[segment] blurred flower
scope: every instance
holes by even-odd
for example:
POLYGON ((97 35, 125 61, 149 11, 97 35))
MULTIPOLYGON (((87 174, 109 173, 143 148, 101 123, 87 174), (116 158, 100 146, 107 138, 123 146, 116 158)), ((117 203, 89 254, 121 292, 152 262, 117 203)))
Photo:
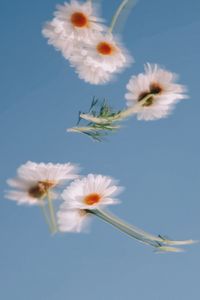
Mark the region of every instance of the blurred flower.
POLYGON ((160 68, 158 65, 147 64, 145 67, 145 74, 142 73, 136 76, 131 77, 127 85, 128 93, 126 93, 125 97, 128 101, 128 108, 120 110, 113 110, 109 104, 103 101, 101 104, 99 100, 93 99, 88 113, 79 112, 79 119, 77 125, 79 125, 80 121, 87 121, 86 125, 82 126, 76 126, 68 129, 68 132, 74 132, 86 134, 88 136, 97 141, 101 141, 109 133, 117 130, 121 127, 120 122, 121 122, 129 117, 136 115, 139 120, 151 120, 163 118, 169 115, 176 103, 180 100, 189 97, 185 94, 186 90, 186 87, 180 84, 175 83, 177 78, 176 74, 170 72, 160 68))
POLYGON ((9 199, 16 201, 20 204, 25 204, 32 205, 39 204, 40 201, 49 195, 53 199, 57 198, 57 194, 53 190, 67 181, 77 178, 78 169, 76 165, 70 163, 62 164, 57 164, 47 163, 49 164, 41 163, 36 163, 29 161, 27 163, 19 167, 17 171, 17 179, 10 179, 6 182, 15 190, 8 191, 5 196, 9 199))
POLYGON ((122 190, 116 185, 111 177, 99 175, 90 174, 82 179, 78 179, 72 182, 64 191, 61 195, 65 202, 64 202, 67 207, 87 210, 100 208, 112 204, 116 204, 119 202, 114 198, 122 190))
POLYGON ((186 92, 186 88, 182 85, 175 83, 177 76, 176 74, 170 72, 160 68, 158 65, 152 65, 148 63, 145 66, 145 72, 131 78, 127 85, 128 93, 124 96, 128 101, 128 106, 135 108, 134 113, 136 113, 139 120, 150 120, 159 119, 167 116, 172 110, 177 102, 182 99, 187 97, 184 93, 186 92), (144 102, 143 99, 147 99, 144 102))
POLYGON ((80 78, 91 84, 103 84, 108 82, 112 79, 114 74, 120 72, 131 63, 131 59, 124 47, 113 36, 109 29, 104 26, 102 20, 97 16, 96 7, 90 0, 80 4, 77 0, 71 0, 71 2, 58 6, 58 10, 54 14, 55 16, 52 21, 46 23, 42 31, 43 35, 48 39, 49 44, 53 44, 56 49, 61 51, 64 57, 70 61, 71 66, 75 67, 80 78))
POLYGON ((77 69, 77 73, 79 74, 80 78, 92 84, 102 84, 107 82, 111 80, 113 75, 121 71, 131 63, 132 60, 129 55, 127 51, 117 40, 111 33, 104 34, 100 33, 95 35, 93 39, 88 43, 83 43, 81 51, 76 52, 73 58, 73 62, 77 69))
POLYGON ((188 240, 179 241, 167 239, 161 235, 156 236, 127 223, 110 213, 102 210, 105 206, 118 203, 114 197, 120 192, 121 188, 114 183, 112 178, 106 176, 89 174, 88 176, 78 179, 73 182, 66 188, 62 194, 64 201, 60 208, 59 212, 57 214, 59 230, 63 232, 82 232, 86 227, 92 215, 97 217, 121 231, 145 244, 147 244, 153 247, 160 252, 179 252, 182 250, 174 246, 188 245, 192 244, 196 241, 188 240))
POLYGON ((60 210, 57 215, 58 217, 58 224, 61 231, 65 231, 78 232, 83 231, 86 226, 89 219, 90 213, 91 210, 95 210, 112 204, 116 204, 119 202, 114 198, 121 190, 121 188, 115 185, 113 179, 107 176, 89 174, 89 175, 81 179, 78 179, 73 182, 66 188, 62 194, 62 198, 64 199, 64 203, 61 205, 60 210))
POLYGON ((104 30, 104 26, 102 24, 102 20, 97 16, 96 7, 91 1, 87 1, 83 3, 79 3, 79 2, 75 0, 71 0, 71 2, 63 5, 58 5, 58 10, 54 13, 55 17, 51 22, 47 22, 42 31, 44 36, 49 39, 48 43, 55 46, 58 50, 62 51, 65 58, 69 58, 73 56, 73 52, 76 48, 78 46, 78 42, 82 41, 86 42, 91 40, 95 33, 104 30))

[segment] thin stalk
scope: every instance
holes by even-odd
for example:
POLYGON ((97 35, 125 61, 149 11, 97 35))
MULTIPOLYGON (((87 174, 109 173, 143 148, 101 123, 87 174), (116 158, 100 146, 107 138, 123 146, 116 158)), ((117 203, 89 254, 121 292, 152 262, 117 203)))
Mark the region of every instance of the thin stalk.
POLYGON ((45 204, 43 199, 39 200, 39 205, 41 209, 41 211, 46 223, 47 223, 49 230, 52 231, 52 228, 51 223, 49 219, 49 217, 45 208, 45 204))
POLYGON ((153 96, 154 95, 150 94, 146 96, 134 106, 126 109, 112 117, 104 118, 99 117, 95 117, 89 114, 80 114, 80 117, 85 120, 98 124, 106 124, 109 122, 114 122, 122 120, 129 117, 134 114, 137 113, 139 107, 145 104, 145 102, 153 96))
POLYGON ((100 210, 91 210, 90 212, 116 228, 134 238, 146 244, 150 244, 150 245, 155 247, 159 246, 158 242, 154 239, 151 238, 151 239, 144 234, 142 234, 139 230, 135 230, 131 225, 124 223, 125 222, 115 216, 110 214, 110 213, 100 210))
POLYGON ((102 128, 90 126, 86 127, 80 127, 76 126, 78 127, 74 127, 67 129, 67 132, 85 133, 87 132, 90 133, 99 131, 104 130, 116 130, 120 128, 120 126, 108 126, 105 128, 102 127, 102 128))
POLYGON ((128 4, 129 0, 123 0, 121 4, 119 6, 117 10, 112 19, 111 26, 110 24, 109 31, 111 32, 113 31, 117 21, 121 13, 127 4, 128 4))
POLYGON ((175 253, 180 252, 184 252, 184 250, 180 248, 173 247, 167 246, 162 246, 158 247, 155 251, 156 253, 171 252, 177 252, 175 253))
POLYGON ((194 244, 192 243, 196 242, 192 240, 178 241, 169 240, 159 236, 155 236, 144 231, 132 225, 130 225, 124 222, 124 221, 109 213, 101 210, 89 210, 89 212, 93 214, 115 227, 121 231, 138 240, 143 243, 148 244, 156 248, 160 249, 160 251, 180 252, 181 249, 170 247, 169 246, 194 244))
POLYGON ((79 133, 84 132, 89 132, 92 131, 90 132, 95 131, 98 130, 96 128, 91 126, 90 128, 90 126, 86 127, 80 127, 76 126, 78 127, 74 127, 67 129, 67 132, 81 132, 79 133))
POLYGON ((52 233, 56 233, 57 231, 57 225, 56 221, 54 208, 51 197, 49 193, 47 193, 48 206, 49 210, 50 217, 52 229, 52 233))

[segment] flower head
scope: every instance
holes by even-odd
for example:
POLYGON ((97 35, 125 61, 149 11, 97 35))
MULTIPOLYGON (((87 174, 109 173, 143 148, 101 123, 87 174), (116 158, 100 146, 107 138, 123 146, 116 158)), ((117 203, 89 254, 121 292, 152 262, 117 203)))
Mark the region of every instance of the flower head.
POLYGON ((100 33, 95 35, 93 39, 88 43, 82 44, 82 50, 75 53, 73 57, 73 63, 77 69, 77 73, 79 74, 80 78, 92 84, 102 84, 107 82, 112 79, 113 75, 120 72, 131 63, 131 59, 127 51, 117 40, 111 33, 104 34, 100 33))
POLYGON ((70 163, 62 164, 57 164, 47 163, 49 164, 41 163, 36 163, 29 161, 27 163, 19 167, 17 171, 17 179, 10 179, 6 182, 15 190, 8 191, 6 194, 6 198, 17 201, 20 204, 26 204, 31 205, 38 204, 40 200, 45 198, 50 192, 52 198, 57 198, 57 194, 53 190, 67 181, 77 178, 77 174, 78 170, 77 166, 70 163))
POLYGON ((88 210, 100 208, 111 204, 115 204, 119 202, 114 197, 119 193, 121 189, 116 185, 111 177, 99 175, 90 174, 82 179, 78 179, 72 182, 64 191, 61 196, 64 200, 64 203, 66 207, 88 210))
POLYGON ((103 31, 104 27, 102 24, 102 20, 97 16, 96 7, 91 1, 87 1, 83 3, 79 3, 79 2, 75 0, 71 0, 71 3, 66 3, 57 7, 59 9, 54 13, 55 17, 51 22, 47 22, 43 29, 42 33, 45 37, 49 39, 49 44, 53 44, 57 49, 63 52, 63 54, 66 58, 70 58, 72 56, 75 49, 80 41, 90 41, 93 37, 96 32, 103 31))
POLYGON ((182 85, 175 83, 177 78, 176 74, 170 72, 166 70, 162 69, 157 65, 146 64, 145 68, 145 72, 131 78, 127 85, 128 93, 124 96, 128 101, 128 106, 133 106, 137 107, 136 112, 139 120, 143 119, 146 120, 150 120, 159 119, 167 116, 171 111, 176 103, 180 100, 187 97, 184 93, 186 92, 186 88, 182 85))
POLYGON ((78 179, 73 182, 66 188, 62 194, 62 198, 64 199, 64 203, 61 205, 60 210, 57 215, 60 231, 64 231, 79 232, 85 229, 89 219, 91 210, 95 210, 106 206, 112 204, 119 203, 114 197, 120 192, 121 188, 115 185, 113 179, 106 176, 89 174, 88 176, 78 179))

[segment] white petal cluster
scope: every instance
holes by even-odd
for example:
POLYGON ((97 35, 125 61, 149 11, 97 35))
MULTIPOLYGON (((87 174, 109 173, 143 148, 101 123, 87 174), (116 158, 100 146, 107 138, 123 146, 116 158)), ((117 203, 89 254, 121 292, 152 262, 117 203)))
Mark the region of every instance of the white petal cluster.
POLYGON ((145 64, 145 73, 141 73, 136 76, 132 76, 130 80, 127 85, 128 93, 126 93, 125 97, 128 101, 127 102, 128 106, 135 107, 135 111, 137 115, 138 120, 153 120, 163 118, 169 115, 177 102, 182 99, 187 98, 185 86, 176 83, 177 75, 161 68, 157 64, 153 65, 149 64, 145 64), (149 95, 149 97, 145 103, 142 103, 142 99, 149 95), (140 101, 142 104, 140 106, 140 101))
POLYGON ((105 84, 110 81, 114 78, 112 73, 108 72, 104 70, 100 67, 96 67, 86 63, 83 60, 83 63, 77 64, 76 73, 78 74, 79 78, 83 80, 88 83, 96 85, 103 84, 105 84))
POLYGON ((5 197, 18 202, 18 204, 24 204, 33 205, 38 204, 38 202, 47 192, 51 191, 51 198, 57 198, 57 194, 52 191, 57 187, 63 184, 68 180, 72 180, 78 177, 78 168, 76 165, 69 163, 64 164, 42 163, 37 163, 29 161, 27 163, 19 167, 17 171, 17 177, 14 179, 10 179, 7 181, 8 185, 12 187, 14 190, 7 191, 5 197))
POLYGON ((102 20, 97 16, 96 7, 89 1, 81 3, 75 0, 71 0, 71 3, 66 3, 62 5, 57 6, 57 10, 54 14, 55 16, 52 21, 46 23, 42 31, 43 35, 48 39, 49 44, 51 44, 65 55, 65 57, 70 59, 79 42, 90 41, 93 36, 95 32, 103 31, 104 27, 102 24, 102 20))
POLYGON ((100 33, 95 35, 93 39, 88 43, 83 44, 82 51, 78 51, 74 57, 72 62, 76 65, 77 72, 80 78, 92 84, 103 84, 109 82, 113 77, 116 74, 123 71, 132 61, 130 56, 127 51, 117 39, 110 33, 100 33))
POLYGON ((112 178, 106 176, 90 174, 82 179, 78 179, 73 182, 66 188, 62 194, 62 196, 64 203, 62 204, 58 213, 58 222, 60 230, 63 231, 80 232, 84 229, 87 221, 90 214, 89 211, 105 207, 105 206, 119 203, 115 196, 118 195, 121 190, 121 188, 116 185, 112 178))
POLYGON ((59 229, 62 232, 74 232, 79 233, 85 231, 86 231, 88 224, 89 224, 90 218, 89 214, 83 211, 84 210, 74 209, 67 209, 63 207, 61 207, 61 210, 57 212, 57 217, 59 229))
POLYGON ((130 64, 131 61, 130 56, 124 48, 111 33, 108 33, 108 29, 103 25, 103 21, 98 16, 96 6, 90 1, 86 1, 82 4, 75 0, 71 0, 71 2, 58 6, 58 10, 54 14, 55 16, 52 21, 46 23, 42 31, 43 35, 48 39, 48 43, 53 45, 57 50, 61 51, 64 57, 70 62, 71 66, 75 67, 76 71, 81 79, 91 84, 103 84, 112 80, 114 74, 121 72, 126 67, 130 64))

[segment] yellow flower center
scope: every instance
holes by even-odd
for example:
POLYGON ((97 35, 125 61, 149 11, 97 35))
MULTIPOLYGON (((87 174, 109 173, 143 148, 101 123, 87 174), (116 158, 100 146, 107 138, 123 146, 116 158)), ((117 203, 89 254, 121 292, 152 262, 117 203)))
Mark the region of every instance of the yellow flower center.
POLYGON ((46 195, 49 190, 50 189, 52 188, 57 184, 53 181, 45 180, 47 181, 40 181, 34 186, 29 188, 28 193, 31 197, 36 198, 41 198, 46 195))
MULTIPOLYGON (((161 94, 163 90, 162 86, 158 83, 155 82, 150 84, 150 89, 149 91, 145 91, 140 94, 138 98, 138 102, 142 101, 143 99, 149 95, 156 95, 161 94)), ((145 102, 142 106, 147 107, 151 106, 152 105, 154 101, 154 97, 152 96, 150 96, 145 102)))
POLYGON ((73 26, 81 28, 86 27, 90 26, 89 25, 89 21, 87 16, 81 12, 76 12, 72 14, 71 17, 71 22, 73 25, 73 26))
POLYGON ((99 54, 100 53, 102 55, 112 55, 116 50, 116 49, 113 45, 108 43, 109 42, 100 42, 96 47, 96 48, 99 54))
POLYGON ((84 198, 84 203, 88 205, 93 205, 98 203, 99 201, 100 203, 101 197, 102 196, 96 193, 93 193, 88 195, 84 198))

